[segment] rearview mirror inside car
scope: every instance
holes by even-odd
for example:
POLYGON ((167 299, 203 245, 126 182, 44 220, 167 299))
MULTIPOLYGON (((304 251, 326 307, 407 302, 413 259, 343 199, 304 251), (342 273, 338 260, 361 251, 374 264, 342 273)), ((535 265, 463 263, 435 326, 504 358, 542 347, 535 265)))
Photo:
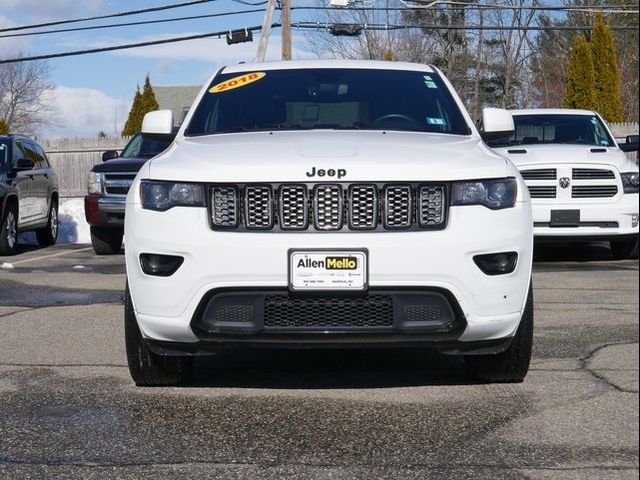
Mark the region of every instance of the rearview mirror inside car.
POLYGON ((632 152, 640 150, 640 135, 630 135, 626 137, 626 142, 619 144, 620 149, 625 152, 632 152))
POLYGON ((484 141, 507 139, 515 133, 515 127, 513 118, 510 112, 504 109, 492 108, 484 108, 482 115, 482 128, 480 133, 484 141))
POLYGON ((109 151, 105 151, 102 155, 102 161, 105 162, 118 157, 119 155, 117 151, 115 150, 107 150, 109 151))

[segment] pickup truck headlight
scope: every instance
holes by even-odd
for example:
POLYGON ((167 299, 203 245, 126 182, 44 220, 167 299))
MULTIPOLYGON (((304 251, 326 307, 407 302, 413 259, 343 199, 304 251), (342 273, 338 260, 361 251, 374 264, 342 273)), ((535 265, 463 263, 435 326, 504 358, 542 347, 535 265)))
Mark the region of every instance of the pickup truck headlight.
POLYGON ((501 209, 514 207, 517 191, 517 184, 515 178, 507 178, 503 179, 485 180, 457 182, 453 183, 451 205, 482 205, 491 209, 501 209))
POLYGON ((142 180, 140 187, 140 191, 141 201, 143 208, 158 211, 164 211, 176 206, 201 207, 205 206, 204 186, 200 184, 163 182, 157 181, 150 181, 142 180))
POLYGON ((103 184, 102 175, 99 173, 93 172, 89 172, 88 176, 87 187, 89 194, 98 194, 98 195, 102 193, 102 188, 103 184))
POLYGON ((621 177, 623 185, 623 190, 625 194, 638 193, 640 192, 640 176, 639 172, 629 172, 625 173, 621 173, 621 177))

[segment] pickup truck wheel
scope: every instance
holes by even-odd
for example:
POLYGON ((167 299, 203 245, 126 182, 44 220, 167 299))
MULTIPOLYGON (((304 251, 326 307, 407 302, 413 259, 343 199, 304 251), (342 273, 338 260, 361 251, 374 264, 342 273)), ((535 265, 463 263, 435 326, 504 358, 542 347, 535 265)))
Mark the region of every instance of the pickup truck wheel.
POLYGON ((52 200, 48 219, 47 226, 44 228, 36 230, 36 236, 38 244, 42 246, 48 246, 53 245, 57 242, 59 226, 58 211, 58 206, 57 202, 52 200))
POLYGON ((631 240, 619 241, 612 240, 610 243, 611 251, 615 259, 621 260, 626 259, 631 259, 638 258, 639 248, 639 242, 638 238, 636 238, 631 240))
POLYGON ((0 232, 0 255, 15 255, 17 248, 18 238, 17 227, 18 211, 15 205, 8 204, 5 210, 4 215, 1 219, 0 232))
POLYGON ((154 354, 148 347, 140 331, 132 304, 129 291, 127 285, 125 296, 125 338, 127 358, 130 374, 136 385, 141 386, 164 386, 177 385, 185 382, 189 378, 193 363, 193 357, 181 356, 163 356, 154 354))
POLYGON ((109 255, 118 254, 122 248, 123 236, 123 231, 116 228, 105 228, 92 226, 90 229, 92 246, 97 255, 109 255))
POLYGON ((534 307, 532 288, 530 287, 525 308, 517 331, 509 347, 502 353, 491 355, 465 355, 465 363, 468 374, 475 379, 483 381, 499 383, 518 383, 523 381, 528 371, 531 357, 533 341, 534 307))

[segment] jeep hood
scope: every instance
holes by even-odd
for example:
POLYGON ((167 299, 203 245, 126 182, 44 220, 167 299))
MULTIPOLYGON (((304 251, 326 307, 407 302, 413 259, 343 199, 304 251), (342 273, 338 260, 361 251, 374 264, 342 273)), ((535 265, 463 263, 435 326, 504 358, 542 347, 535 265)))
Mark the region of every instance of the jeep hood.
POLYGON ((337 176, 308 176, 307 172, 322 170, 347 170, 341 181, 433 181, 502 177, 513 173, 505 159, 488 149, 478 137, 405 132, 312 130, 308 131, 223 134, 198 137, 180 137, 162 154, 150 162, 150 178, 161 180, 209 182, 294 182, 337 181, 337 176))
POLYGON ((532 145, 495 148, 494 151, 508 158, 518 167, 542 165, 560 165, 575 164, 594 165, 609 165, 621 170, 629 169, 629 162, 623 152, 616 148, 600 147, 580 145, 570 145, 550 144, 548 145, 532 145))

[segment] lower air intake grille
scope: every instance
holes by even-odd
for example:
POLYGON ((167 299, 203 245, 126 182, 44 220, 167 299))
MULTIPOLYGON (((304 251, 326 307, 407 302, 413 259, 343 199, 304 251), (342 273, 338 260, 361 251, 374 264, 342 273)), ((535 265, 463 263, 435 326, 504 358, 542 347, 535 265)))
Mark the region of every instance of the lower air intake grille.
POLYGON ((264 325, 266 329, 319 329, 336 330, 377 327, 382 328, 391 328, 393 324, 393 301, 391 295, 378 295, 372 294, 365 297, 305 297, 299 298, 286 295, 269 295, 265 297, 264 310, 264 325))

